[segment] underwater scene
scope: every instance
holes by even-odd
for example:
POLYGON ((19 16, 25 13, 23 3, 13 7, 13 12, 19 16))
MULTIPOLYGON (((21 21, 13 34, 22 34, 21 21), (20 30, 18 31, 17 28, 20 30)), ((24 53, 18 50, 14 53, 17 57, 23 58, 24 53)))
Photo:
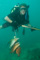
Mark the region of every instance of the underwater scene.
POLYGON ((0 60, 40 60, 40 0, 0 0, 0 60))

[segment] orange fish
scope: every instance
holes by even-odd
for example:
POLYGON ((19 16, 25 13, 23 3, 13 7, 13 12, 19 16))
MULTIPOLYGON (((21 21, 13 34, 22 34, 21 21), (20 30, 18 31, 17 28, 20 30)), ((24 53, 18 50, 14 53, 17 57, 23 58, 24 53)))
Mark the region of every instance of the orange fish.
POLYGON ((13 53, 20 45, 18 41, 16 44, 15 43, 11 50, 11 53, 13 53))
POLYGON ((20 46, 16 49, 16 53, 19 57, 21 52, 21 47, 20 46))

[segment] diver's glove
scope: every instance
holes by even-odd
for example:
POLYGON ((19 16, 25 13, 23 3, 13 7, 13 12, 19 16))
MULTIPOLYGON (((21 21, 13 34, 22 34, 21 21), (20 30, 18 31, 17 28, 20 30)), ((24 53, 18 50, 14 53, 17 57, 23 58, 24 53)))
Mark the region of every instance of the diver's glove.
MULTIPOLYGON (((37 29, 32 29, 31 27, 31 31, 35 31, 37 29)), ((34 28, 35 28, 35 27, 34 26, 34 28)))
POLYGON ((35 31, 37 29, 33 29, 36 27, 34 27, 29 24, 28 23, 28 27, 32 30, 30 31, 35 31))
POLYGON ((35 29, 31 29, 31 31, 35 31, 35 29))

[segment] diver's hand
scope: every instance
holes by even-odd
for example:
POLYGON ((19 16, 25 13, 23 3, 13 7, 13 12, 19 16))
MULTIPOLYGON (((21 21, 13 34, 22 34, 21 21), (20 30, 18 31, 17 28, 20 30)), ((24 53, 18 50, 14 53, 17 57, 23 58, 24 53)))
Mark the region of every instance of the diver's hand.
POLYGON ((0 25, 0 29, 2 29, 2 25, 0 25))
POLYGON ((35 31, 35 29, 33 29, 33 28, 29 23, 28 26, 31 30, 31 31, 35 31))
POLYGON ((31 25, 29 23, 28 26, 29 27, 31 28, 31 25))

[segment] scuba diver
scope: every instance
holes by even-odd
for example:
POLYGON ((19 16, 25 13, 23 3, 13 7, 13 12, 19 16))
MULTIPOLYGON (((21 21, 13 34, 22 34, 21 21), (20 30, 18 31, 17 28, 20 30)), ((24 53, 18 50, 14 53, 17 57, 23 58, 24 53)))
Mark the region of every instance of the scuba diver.
MULTIPOLYGON (((30 22, 29 21, 29 17, 28 10, 29 6, 27 6, 27 5, 23 3, 24 4, 17 5, 13 7, 11 13, 7 15, 4 19, 6 20, 6 24, 5 22, 4 24, 0 26, 0 29, 9 27, 10 26, 14 27, 13 28, 14 33, 17 29, 18 31, 18 29, 20 26, 24 27, 23 30, 23 36, 25 33, 25 27, 32 29, 30 30, 32 31, 37 29, 35 28, 31 28, 30 22), (29 26, 23 26, 27 24, 29 26)), ((20 44, 17 40, 20 38, 16 38, 16 32, 13 40, 12 38, 12 40, 10 45, 10 49, 12 46, 11 53, 13 53, 16 49, 16 53, 19 57, 20 56, 21 50, 20 44)))
MULTIPOLYGON (((28 6, 24 3, 17 6, 14 6, 14 7, 9 15, 7 15, 4 19, 6 20, 6 24, 5 22, 4 24, 0 26, 0 30, 1 28, 5 28, 11 26, 13 27, 13 31, 18 30, 18 29, 21 25, 25 25, 26 24, 31 27, 30 23, 29 22, 29 17, 28 10, 29 6, 28 6)), ((25 34, 25 28, 23 28, 23 34, 25 34)), ((30 30, 34 30, 36 29, 32 29, 30 30)))

